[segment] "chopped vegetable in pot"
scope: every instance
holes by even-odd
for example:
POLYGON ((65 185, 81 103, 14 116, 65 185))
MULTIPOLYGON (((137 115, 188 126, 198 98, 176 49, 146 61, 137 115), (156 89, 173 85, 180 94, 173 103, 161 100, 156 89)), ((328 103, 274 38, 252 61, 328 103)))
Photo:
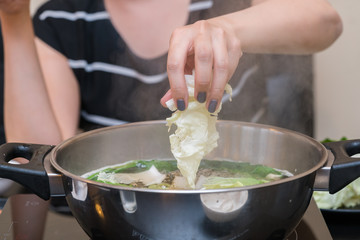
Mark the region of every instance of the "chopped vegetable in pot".
MULTIPOLYGON (((94 171, 83 176, 91 180, 111 184, 132 187, 137 187, 157 189, 194 189, 188 183, 177 168, 177 160, 137 160, 115 166, 107 167, 94 171)), ((293 175, 286 171, 276 169, 262 165, 252 165, 249 163, 229 161, 220 161, 202 160, 196 178, 196 189, 211 189, 239 187, 265 183, 288 177, 293 175)))

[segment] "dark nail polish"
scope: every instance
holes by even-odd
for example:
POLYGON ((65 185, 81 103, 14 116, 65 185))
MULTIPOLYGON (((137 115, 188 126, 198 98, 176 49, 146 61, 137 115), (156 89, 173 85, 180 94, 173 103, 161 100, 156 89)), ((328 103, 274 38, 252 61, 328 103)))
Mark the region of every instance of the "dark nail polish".
POLYGON ((198 102, 203 103, 205 102, 206 98, 206 92, 199 92, 197 96, 197 98, 198 102))
POLYGON ((208 111, 211 113, 214 113, 216 109, 217 105, 217 100, 211 100, 208 107, 208 111))
POLYGON ((181 111, 184 111, 185 109, 185 101, 182 99, 178 99, 177 102, 177 109, 181 111))

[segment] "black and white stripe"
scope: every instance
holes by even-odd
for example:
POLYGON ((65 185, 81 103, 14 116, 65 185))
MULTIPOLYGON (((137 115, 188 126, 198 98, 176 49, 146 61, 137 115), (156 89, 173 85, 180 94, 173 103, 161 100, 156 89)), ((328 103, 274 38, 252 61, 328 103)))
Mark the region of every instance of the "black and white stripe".
MULTIPOLYGON (((95 62, 89 63, 83 59, 73 60, 75 59, 69 59, 68 62, 72 69, 83 69, 87 72, 97 71, 101 71, 120 75, 134 78, 144 83, 151 84, 159 83, 168 77, 166 72, 160 74, 152 75, 146 75, 139 72, 133 69, 121 66, 106 63, 102 62, 95 62)), ((48 18, 53 18, 62 19, 70 21, 75 21, 82 20, 90 22, 105 20, 109 20, 109 15, 106 11, 102 11, 90 13, 84 11, 80 11, 72 12, 51 10, 47 10, 39 15, 39 18, 42 22, 48 18)), ((191 12, 205 10, 210 8, 214 5, 212 0, 205 0, 207 1, 194 2, 189 5, 189 11, 191 12)))
MULTIPOLYGON (((83 11, 69 12, 61 10, 62 11, 52 10, 45 10, 39 17, 39 19, 43 21, 44 20, 48 18, 54 18, 67 20, 72 21, 82 20, 90 22, 101 20, 109 19, 109 14, 105 11, 90 13, 83 11)), ((205 1, 195 2, 190 4, 189 7, 189 12, 193 12, 198 11, 209 9, 213 6, 213 1, 211 0, 207 0, 205 1)))
POLYGON ((85 60, 73 60, 69 59, 68 62, 71 68, 74 69, 83 69, 87 72, 100 71, 116 74, 137 79, 142 82, 148 84, 155 84, 160 82, 167 78, 167 72, 161 73, 162 74, 150 75, 145 75, 131 68, 129 68, 112 64, 110 64, 102 62, 95 62, 89 63, 85 60))
MULTIPOLYGON (((136 79, 147 84, 155 84, 161 82, 167 78, 167 72, 153 75, 145 75, 132 68, 111 64, 104 62, 89 62, 84 59, 68 59, 69 66, 73 69, 81 69, 87 72, 91 72, 100 71, 119 75, 136 79)), ((39 21, 43 21, 51 19, 57 19, 74 22, 79 21, 94 22, 98 21, 109 20, 110 17, 107 11, 99 11, 95 12, 79 11, 72 12, 63 10, 46 10, 38 16, 39 21)), ((109 126, 123 124, 128 122, 117 119, 91 114, 83 110, 82 109, 81 116, 87 121, 105 126, 109 126)), ((213 6, 213 0, 204 0, 191 3, 188 8, 189 12, 194 12, 209 9, 213 6)))
POLYGON ((43 21, 47 19, 48 18, 53 18, 62 19, 70 21, 85 20, 83 21, 91 22, 101 20, 105 20, 109 19, 109 15, 106 11, 102 11, 93 13, 89 13, 84 11, 70 12, 65 11, 49 10, 45 10, 40 16, 39 14, 39 19, 43 21))

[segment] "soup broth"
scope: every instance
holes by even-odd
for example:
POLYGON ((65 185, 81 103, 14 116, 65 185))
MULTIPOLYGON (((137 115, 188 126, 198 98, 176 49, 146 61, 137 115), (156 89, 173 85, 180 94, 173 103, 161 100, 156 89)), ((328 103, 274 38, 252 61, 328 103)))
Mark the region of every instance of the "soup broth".
MULTIPOLYGON (((131 187, 136 187, 156 189, 191 189, 186 180, 181 174, 177 167, 177 160, 135 160, 121 164, 102 168, 83 175, 87 179, 109 184, 131 187)), ((249 163, 229 161, 202 160, 197 174, 196 189, 210 189, 240 187, 265 183, 293 176, 290 172, 269 167, 262 165, 253 165, 249 163)))

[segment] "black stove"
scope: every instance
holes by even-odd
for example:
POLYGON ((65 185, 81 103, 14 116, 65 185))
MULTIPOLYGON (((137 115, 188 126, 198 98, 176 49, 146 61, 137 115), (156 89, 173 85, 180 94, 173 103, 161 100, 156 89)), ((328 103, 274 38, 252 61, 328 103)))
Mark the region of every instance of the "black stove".
MULTIPOLYGON (((43 240, 63 240, 65 239, 88 240, 90 239, 81 228, 74 217, 65 209, 61 209, 61 207, 52 205, 46 209, 44 216, 34 214, 34 208, 40 208, 45 205, 47 206, 45 202, 32 194, 19 194, 11 196, 9 199, 2 199, 3 207, 0 216, 0 240, 23 240, 27 239, 32 240, 36 237, 29 237, 26 231, 43 231, 43 240), (12 218, 12 212, 20 210, 23 211, 32 210, 31 214, 22 214, 24 217, 17 219, 12 218), (25 230, 22 232, 17 229, 18 234, 16 238, 13 230, 20 226, 25 226, 25 230), (36 222, 44 217, 45 222, 40 226, 36 222), (20 201, 13 201, 15 197, 23 200, 20 201)), ((312 200, 302 220, 294 232, 289 236, 287 240, 329 240, 333 239, 322 215, 315 202, 312 200)))

